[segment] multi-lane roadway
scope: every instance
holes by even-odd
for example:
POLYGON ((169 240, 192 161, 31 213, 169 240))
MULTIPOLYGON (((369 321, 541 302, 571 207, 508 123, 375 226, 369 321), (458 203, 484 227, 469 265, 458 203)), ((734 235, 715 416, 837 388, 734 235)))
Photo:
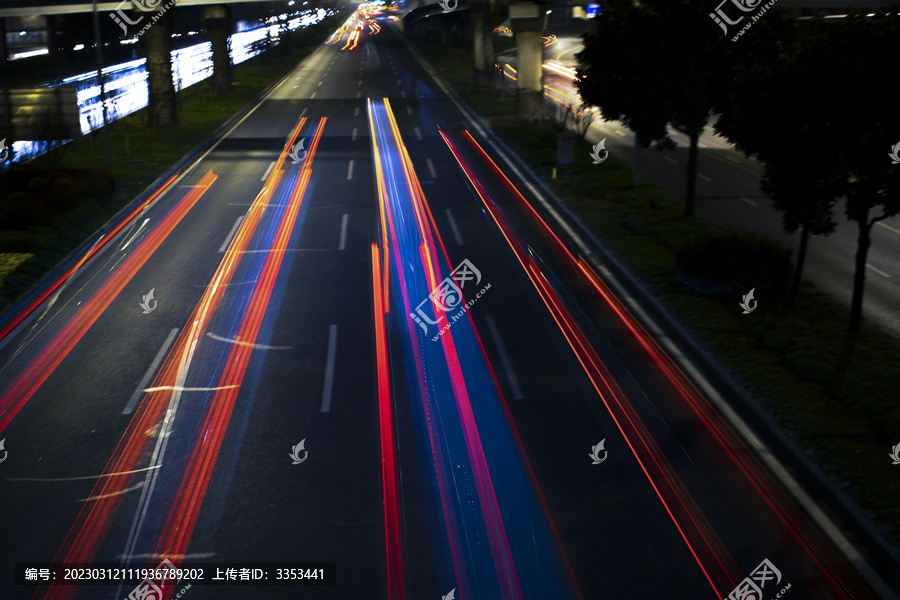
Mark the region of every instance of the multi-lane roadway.
POLYGON ((83 563, 128 566, 283 563, 335 563, 336 585, 161 585, 167 598, 333 598, 438 599, 755 598, 746 592, 759 586, 765 598, 893 598, 891 564, 867 561, 876 553, 846 513, 821 505, 794 463, 781 457, 717 384, 718 380, 635 295, 617 272, 515 162, 488 138, 417 59, 388 20, 360 12, 175 177, 160 183, 125 226, 0 341, 0 434, 8 454, 0 466, 0 598, 126 599, 135 585, 13 585, 12 564, 83 563))

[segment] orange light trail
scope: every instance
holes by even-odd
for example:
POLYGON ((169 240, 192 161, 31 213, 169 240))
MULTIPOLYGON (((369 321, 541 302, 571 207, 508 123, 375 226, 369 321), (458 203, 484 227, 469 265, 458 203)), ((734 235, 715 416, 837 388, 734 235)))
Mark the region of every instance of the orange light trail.
MULTIPOLYGON (((390 312, 389 278, 389 255, 390 245, 388 239, 389 225, 388 220, 392 218, 387 208, 388 199, 384 179, 384 174, 374 126, 374 121, 371 117, 372 111, 372 102, 370 97, 367 101, 367 112, 370 116, 369 120, 370 138, 372 142, 375 171, 375 176, 379 201, 379 212, 382 236, 382 250, 384 254, 382 282, 384 287, 384 306, 386 314, 390 312)), ((389 231, 393 231, 393 223, 391 222, 389 231)))
MULTIPOLYGON (((449 330, 441 338, 446 362, 450 375, 457 408, 480 502, 502 598, 506 600, 522 598, 522 591, 490 473, 487 463, 455 345, 449 330)), ((441 278, 435 257, 434 239, 428 226, 428 216, 430 210, 425 207, 425 197, 392 111, 389 100, 384 98, 386 113, 396 145, 414 210, 419 231, 423 241, 419 249, 428 282, 429 289, 436 289, 441 278)))
MULTIPOLYGON (((90 497, 99 498, 94 502, 85 504, 54 559, 54 563, 91 563, 124 496, 120 492, 128 487, 132 479, 131 474, 144 458, 154 430, 160 425, 177 387, 181 387, 196 348, 220 302, 224 291, 231 279, 243 252, 252 237, 273 193, 284 174, 282 167, 305 121, 305 116, 294 127, 263 187, 253 203, 189 320, 190 326, 181 333, 151 386, 160 390, 145 395, 107 464, 90 497)), ((78 586, 51 585, 45 596, 46 600, 60 600, 73 595, 78 586)))
MULTIPOLYGON (((460 535, 457 515, 451 500, 451 491, 446 477, 437 476, 437 481, 440 500, 450 547, 451 557, 459 586, 464 590, 468 585, 469 578, 468 569, 463 554, 463 541, 460 535)), ((401 254, 398 245, 398 236, 393 218, 393 212, 390 207, 392 199, 388 193, 381 161, 381 154, 378 149, 380 134, 374 125, 379 113, 370 98, 367 104, 376 167, 375 171, 380 188, 379 201, 386 217, 390 243, 393 245, 395 260, 399 263, 401 254)), ((410 309, 405 278, 401 274, 401 269, 398 263, 398 277, 400 288, 399 300, 407 313, 410 309)), ((436 471, 440 473, 440 466, 444 463, 442 445, 435 443, 432 430, 432 456, 436 471)), ((425 372, 421 351, 415 350, 413 354, 417 373, 425 372)), ((418 339, 414 331, 415 327, 409 319, 405 320, 413 346, 417 346, 418 339)), ((433 408, 429 402, 423 402, 423 408, 427 416, 426 420, 430 423, 434 423, 433 408)), ((426 397, 424 383, 420 377, 418 382, 422 399, 426 397)), ((385 105, 383 111, 392 117, 389 105, 385 105)), ((384 241, 387 248, 388 239, 384 241)), ((387 266, 384 271, 388 273, 387 266)))
POLYGON ((81 307, 73 317, 52 339, 39 354, 23 369, 0 395, 0 433, 4 430, 15 416, 115 299, 122 290, 217 178, 210 170, 200 181, 161 221, 134 250, 122 261, 120 265, 98 290, 81 307))
MULTIPOLYGON (((252 352, 245 345, 234 345, 228 355, 214 395, 208 404, 209 409, 201 429, 203 433, 194 446, 155 553, 162 556, 180 556, 186 554, 222 443, 252 352)), ((267 256, 236 337, 255 345, 263 321, 312 172, 311 167, 327 118, 323 116, 319 121, 299 177, 292 192, 289 203, 272 243, 273 249, 267 256)), ((171 592, 175 583, 167 586, 171 592)))
POLYGON ((177 172, 162 184, 144 201, 91 248, 77 263, 58 278, 34 300, 25 308, 17 314, 15 318, 5 327, 0 332, 0 340, 2 340, 41 305, 76 272, 80 269, 82 265, 99 252, 125 227, 139 214, 169 188, 180 174, 177 172))

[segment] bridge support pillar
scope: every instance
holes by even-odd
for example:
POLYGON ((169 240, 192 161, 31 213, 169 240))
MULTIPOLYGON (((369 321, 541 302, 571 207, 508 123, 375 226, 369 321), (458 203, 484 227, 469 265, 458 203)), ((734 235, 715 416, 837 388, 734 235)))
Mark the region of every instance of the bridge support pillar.
POLYGON ((61 59, 61 54, 58 46, 57 33, 57 20, 55 15, 46 15, 44 18, 48 52, 49 55, 57 65, 61 59))
POLYGON ((0 17, 0 73, 7 66, 8 54, 8 50, 6 40, 6 21, 5 17, 0 17))
POLYGON ((543 113, 543 45, 541 37, 547 23, 545 5, 535 2, 519 2, 510 5, 509 12, 511 24, 516 37, 517 57, 517 76, 516 101, 517 121, 522 122, 532 122, 541 120, 543 113))
POLYGON ((214 92, 223 92, 231 89, 233 80, 229 42, 228 38, 231 27, 229 8, 225 5, 204 6, 204 24, 212 44, 213 72, 211 84, 214 92))
POLYGON ((149 103, 148 108, 150 126, 154 128, 171 126, 178 123, 176 97, 173 81, 171 61, 171 32, 174 15, 174 8, 162 11, 140 11, 139 3, 134 5, 145 19, 142 24, 151 24, 142 36, 147 57, 149 103))
POLYGON ((491 25, 491 6, 489 1, 483 2, 474 2, 469 6, 472 17, 474 46, 473 50, 474 64, 474 86, 479 87, 489 87, 495 72, 494 66, 493 33, 491 25))

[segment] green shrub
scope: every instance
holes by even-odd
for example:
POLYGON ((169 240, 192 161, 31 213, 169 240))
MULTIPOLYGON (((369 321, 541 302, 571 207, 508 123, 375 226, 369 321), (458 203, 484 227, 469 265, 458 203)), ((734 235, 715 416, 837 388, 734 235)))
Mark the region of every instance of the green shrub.
POLYGON ((28 189, 33 192, 37 192, 47 186, 47 182, 44 178, 40 177, 34 177, 29 180, 28 185, 28 189))
POLYGON ((738 233, 726 232, 701 236, 681 245, 676 255, 676 278, 696 292, 709 295, 729 295, 748 292, 753 287, 761 292, 782 293, 787 289, 792 271, 790 251, 768 237, 746 232, 738 233))

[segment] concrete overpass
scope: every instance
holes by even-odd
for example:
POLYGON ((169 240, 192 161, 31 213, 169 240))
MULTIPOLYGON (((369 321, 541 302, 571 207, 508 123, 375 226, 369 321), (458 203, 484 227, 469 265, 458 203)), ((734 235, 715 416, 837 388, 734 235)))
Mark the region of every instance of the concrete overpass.
MULTIPOLYGON (((93 11, 93 2, 86 0, 40 0, 36 2, 32 0, 0 0, 0 17, 40 16, 83 13, 89 13, 93 11)), ((177 0, 176 7, 267 2, 272 3, 272 0, 177 0)), ((120 8, 124 2, 130 9, 131 0, 120 0, 116 2, 102 1, 97 1, 97 9, 102 12, 110 12, 120 8)), ((155 5, 159 4, 164 5, 166 1, 153 0, 145 3, 155 5)), ((283 3, 287 8, 287 0, 283 3)))

